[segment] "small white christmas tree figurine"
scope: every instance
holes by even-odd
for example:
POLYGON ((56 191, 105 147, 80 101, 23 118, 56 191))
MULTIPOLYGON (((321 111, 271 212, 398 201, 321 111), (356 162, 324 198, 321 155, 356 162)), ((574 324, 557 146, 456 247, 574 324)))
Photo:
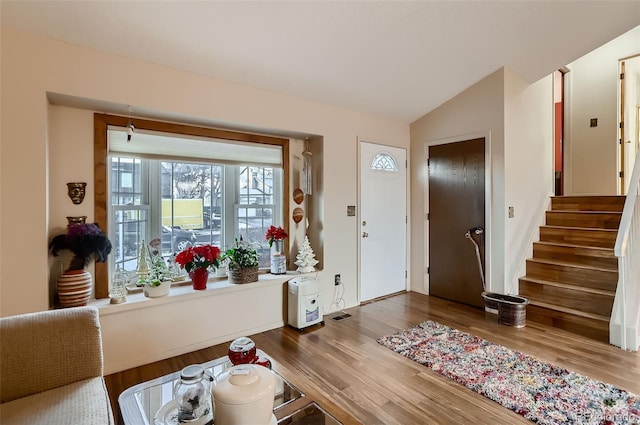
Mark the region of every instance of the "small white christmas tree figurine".
POLYGON ((300 273, 310 273, 315 271, 315 266, 319 261, 315 259, 315 255, 312 248, 311 248, 309 240, 306 235, 304 241, 296 257, 295 264, 298 266, 297 271, 300 273))

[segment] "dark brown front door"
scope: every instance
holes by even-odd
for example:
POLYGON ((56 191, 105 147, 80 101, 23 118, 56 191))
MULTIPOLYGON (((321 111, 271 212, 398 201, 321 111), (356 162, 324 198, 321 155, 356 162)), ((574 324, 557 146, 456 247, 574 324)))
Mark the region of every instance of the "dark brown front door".
MULTIPOLYGON (((471 305, 480 306, 484 305, 481 295, 483 288, 474 246, 464 235, 469 229, 478 227, 485 228, 485 139, 481 138, 471 140, 429 147, 429 286, 429 291, 431 295, 471 305)), ((481 257, 484 256, 484 234, 472 236, 480 246, 481 257)))

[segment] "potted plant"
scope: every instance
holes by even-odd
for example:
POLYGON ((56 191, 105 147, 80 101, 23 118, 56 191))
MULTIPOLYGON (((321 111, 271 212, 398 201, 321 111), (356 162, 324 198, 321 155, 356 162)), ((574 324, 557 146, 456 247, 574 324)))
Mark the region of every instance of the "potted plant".
POLYGON ((72 223, 67 226, 67 233, 53 237, 49 245, 49 249, 53 256, 57 256, 60 251, 65 250, 71 251, 73 256, 68 267, 59 278, 57 282, 57 290, 61 306, 68 307, 86 305, 91 296, 92 288, 92 276, 85 268, 93 261, 105 262, 112 248, 111 242, 95 223, 72 223))
POLYGON ((154 298, 168 295, 172 282, 169 276, 169 269, 163 258, 159 254, 151 256, 149 272, 144 282, 144 287, 143 292, 145 296, 154 298))
POLYGON ((208 280, 209 269, 215 270, 220 264, 220 248, 207 244, 188 248, 182 251, 176 256, 175 261, 178 264, 188 272, 193 284, 193 289, 200 290, 206 289, 207 280, 208 280))
POLYGON ((258 254, 256 249, 250 244, 241 239, 239 240, 236 239, 234 246, 226 250, 222 257, 227 263, 229 278, 229 282, 236 284, 249 283, 258 281, 258 254))
POLYGON ((283 251, 284 240, 289 236, 282 227, 278 227, 271 225, 265 235, 265 240, 267 240, 269 245, 272 249, 270 255, 270 272, 273 274, 282 274, 286 273, 286 256, 283 251))
POLYGON ((267 231, 264 239, 268 241, 269 247, 273 247, 274 241, 276 244, 276 249, 278 252, 282 252, 282 244, 284 240, 289 236, 282 227, 278 227, 271 225, 267 231), (278 244, 280 244, 280 249, 278 249, 278 244))

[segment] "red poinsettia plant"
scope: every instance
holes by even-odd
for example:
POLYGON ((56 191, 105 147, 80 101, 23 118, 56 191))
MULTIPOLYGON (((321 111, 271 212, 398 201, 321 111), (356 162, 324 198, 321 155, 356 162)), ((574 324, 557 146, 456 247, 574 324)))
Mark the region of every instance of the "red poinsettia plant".
POLYGON ((187 248, 176 255, 175 262, 177 263, 188 272, 192 271, 199 268, 206 269, 211 268, 215 270, 220 264, 220 250, 218 247, 208 244, 187 248))
POLYGON ((274 241, 278 241, 286 239, 288 235, 282 227, 276 227, 271 225, 265 234, 265 238, 268 242, 270 247, 271 247, 274 241))

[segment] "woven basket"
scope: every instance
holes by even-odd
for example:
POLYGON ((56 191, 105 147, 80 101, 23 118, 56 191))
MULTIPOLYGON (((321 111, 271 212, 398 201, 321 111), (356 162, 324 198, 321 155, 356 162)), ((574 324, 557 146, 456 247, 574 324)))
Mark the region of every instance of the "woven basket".
POLYGON ((492 293, 488 292, 482 292, 482 297, 484 298, 485 306, 485 311, 490 312, 488 313, 498 314, 498 300, 501 294, 492 293))
POLYGON ((483 293, 482 295, 485 300, 485 306, 488 308, 496 304, 498 312, 498 322, 505 325, 521 328, 526 326, 526 306, 529 302, 528 298, 512 295, 508 295, 493 293, 483 293))
POLYGON ((235 284, 241 284, 254 282, 258 282, 258 266, 252 268, 230 269, 228 271, 229 282, 235 284))

